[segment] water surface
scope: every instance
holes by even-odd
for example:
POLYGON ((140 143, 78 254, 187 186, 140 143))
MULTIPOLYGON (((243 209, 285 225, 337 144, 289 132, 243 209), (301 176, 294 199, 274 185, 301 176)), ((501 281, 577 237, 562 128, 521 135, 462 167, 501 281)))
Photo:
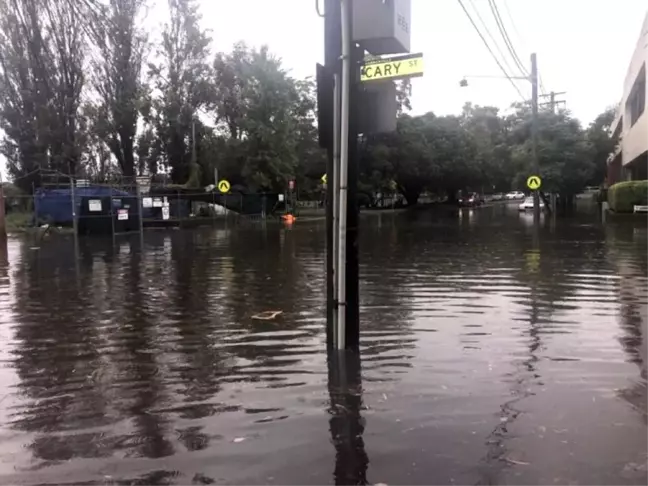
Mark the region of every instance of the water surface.
POLYGON ((534 235, 531 216, 518 214, 511 206, 441 214, 372 215, 364 218, 360 240, 362 357, 342 356, 328 361, 325 350, 324 222, 300 220, 290 229, 277 224, 234 226, 187 231, 146 232, 143 252, 138 239, 81 240, 77 259, 71 238, 57 237, 38 243, 29 238, 10 238, 0 266, 0 482, 6 484, 249 484, 254 483, 339 484, 646 484, 646 437, 647 225, 611 222, 604 226, 591 217, 544 222, 539 234, 534 235), (266 309, 284 311, 275 321, 257 321, 251 316, 266 309))

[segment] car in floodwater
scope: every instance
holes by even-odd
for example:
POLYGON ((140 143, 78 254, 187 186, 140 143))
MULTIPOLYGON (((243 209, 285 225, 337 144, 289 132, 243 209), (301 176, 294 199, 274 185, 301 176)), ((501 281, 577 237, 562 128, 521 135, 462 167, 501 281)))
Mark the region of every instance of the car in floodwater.
POLYGON ((506 200, 521 200, 525 198, 525 194, 523 192, 519 191, 513 191, 508 193, 507 193, 505 197, 506 200))
MULTIPOLYGON (((531 212, 534 208, 534 201, 533 197, 527 197, 518 207, 519 211, 527 211, 531 210, 531 212)), ((544 203, 541 197, 539 200, 539 207, 541 210, 544 209, 544 203)))
POLYGON ((462 207, 474 207, 481 206, 484 202, 484 198, 477 193, 473 192, 461 197, 459 200, 459 205, 462 207))

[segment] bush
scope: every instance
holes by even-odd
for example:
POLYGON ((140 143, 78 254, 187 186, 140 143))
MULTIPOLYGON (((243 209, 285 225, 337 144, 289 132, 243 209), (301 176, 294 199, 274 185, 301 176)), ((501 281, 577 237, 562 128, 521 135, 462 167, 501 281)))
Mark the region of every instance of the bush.
POLYGON ((611 186, 608 190, 608 200, 610 207, 614 212, 621 213, 632 213, 634 205, 648 205, 648 179, 641 181, 631 181, 618 183, 611 186))

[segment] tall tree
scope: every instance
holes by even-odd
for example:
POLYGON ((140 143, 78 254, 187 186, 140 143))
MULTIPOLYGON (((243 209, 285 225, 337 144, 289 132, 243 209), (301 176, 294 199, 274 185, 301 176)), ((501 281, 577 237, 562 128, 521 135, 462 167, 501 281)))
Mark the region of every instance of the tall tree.
POLYGON ((68 173, 76 173, 80 161, 78 119, 82 90, 85 82, 84 69, 89 36, 100 9, 95 0, 75 2, 68 0, 53 0, 46 2, 30 0, 0 0, 0 110, 0 122, 5 134, 1 150, 8 159, 8 171, 15 177, 21 177, 20 184, 29 185, 39 179, 24 177, 38 168, 49 168, 68 173))
MULTIPOLYGON (((549 111, 538 113, 538 142, 537 151, 544 190, 561 193, 564 201, 569 201, 584 188, 594 173, 594 166, 592 145, 589 141, 579 121, 571 117, 569 113, 564 110, 555 114, 549 111)), ((531 137, 531 115, 528 107, 521 107, 507 119, 510 126, 509 143, 511 147, 512 158, 517 167, 515 185, 521 188, 531 172, 532 162, 531 137)))
POLYGON ((498 108, 487 106, 480 106, 467 103, 463 106, 461 123, 470 135, 475 144, 477 169, 480 173, 481 185, 490 191, 506 191, 510 189, 512 167, 510 161, 510 153, 506 139, 507 135, 505 121, 499 114, 498 108))
POLYGON ((136 172, 135 146, 140 104, 145 86, 142 82, 141 69, 147 43, 146 34, 137 26, 141 22, 146 0, 109 0, 106 12, 107 22, 97 29, 96 41, 101 55, 93 61, 93 84, 101 100, 98 113, 101 119, 100 132, 117 161, 123 176, 134 176, 136 172))
POLYGON ((38 167, 48 167, 49 119, 48 113, 49 99, 48 92, 44 89, 48 74, 47 66, 42 66, 44 45, 42 25, 37 7, 34 3, 11 0, 0 0, 0 67, 2 78, 0 85, 0 126, 3 130, 2 153, 7 159, 9 175, 19 179, 19 185, 25 190, 31 190, 31 184, 39 180, 34 172, 38 167))
POLYGON ((213 90, 210 85, 211 70, 208 61, 211 40, 206 31, 200 28, 200 14, 196 0, 168 0, 170 19, 163 29, 162 40, 158 54, 162 61, 157 64, 149 64, 150 70, 157 90, 162 94, 153 99, 153 111, 155 130, 164 153, 164 160, 170 169, 172 180, 176 183, 197 184, 200 178, 198 165, 191 160, 192 126, 199 109, 210 106, 213 90))
POLYGON ((230 54, 218 53, 214 62, 215 96, 219 107, 217 120, 219 132, 225 137, 228 155, 223 168, 229 177, 246 181, 253 190, 284 190, 289 180, 297 176, 299 163, 323 161, 316 145, 314 84, 311 80, 298 81, 288 76, 279 59, 270 53, 267 46, 252 50, 243 43, 238 43, 230 54))
POLYGON ((610 107, 596 117, 587 129, 586 134, 588 141, 592 144, 594 168, 592 175, 587 182, 588 185, 598 185, 602 184, 605 178, 607 169, 607 160, 609 156, 615 149, 619 141, 617 136, 611 132, 611 127, 617 112, 615 107, 610 107))

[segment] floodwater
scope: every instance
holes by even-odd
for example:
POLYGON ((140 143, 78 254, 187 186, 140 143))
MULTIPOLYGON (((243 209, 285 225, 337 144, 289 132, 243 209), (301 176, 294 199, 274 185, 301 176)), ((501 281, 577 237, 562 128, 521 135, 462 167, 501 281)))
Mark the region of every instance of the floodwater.
POLYGON ((360 245, 361 271, 361 360, 349 354, 327 361, 325 341, 324 222, 300 219, 291 228, 268 223, 184 231, 146 232, 142 252, 139 237, 80 241, 77 260, 72 239, 60 235, 36 244, 32 238, 10 238, 0 261, 0 484, 9 484, 539 484, 647 484, 646 455, 647 225, 617 221, 602 225, 592 216, 553 222, 547 218, 538 234, 534 234, 531 215, 519 215, 513 205, 440 215, 432 213, 370 215, 363 218, 360 245), (284 311, 273 321, 254 320, 253 314, 270 310, 284 311))

